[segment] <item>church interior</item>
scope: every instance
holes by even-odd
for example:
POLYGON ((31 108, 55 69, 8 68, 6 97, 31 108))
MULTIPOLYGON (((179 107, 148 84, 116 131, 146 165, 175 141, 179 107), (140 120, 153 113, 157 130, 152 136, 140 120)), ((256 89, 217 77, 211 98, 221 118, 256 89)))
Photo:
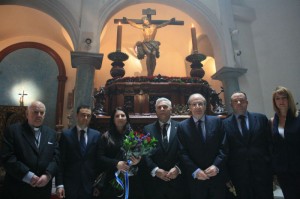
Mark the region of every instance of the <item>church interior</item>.
POLYGON ((300 63, 300 28, 299 24, 300 14, 300 0, 192 0, 188 1, 176 0, 121 0, 58 0, 44 1, 0 0, 0 11, 0 133, 11 123, 23 120, 26 107, 32 100, 39 100, 45 103, 47 110, 45 124, 58 130, 72 126, 74 113, 79 104, 90 104, 94 110, 94 125, 101 130, 107 124, 110 111, 117 106, 125 106, 130 110, 131 116, 137 125, 143 125, 153 120, 153 102, 159 97, 166 97, 172 100, 174 107, 174 117, 180 120, 189 114, 185 105, 189 95, 196 92, 202 93, 208 102, 208 114, 225 116, 231 113, 230 97, 233 92, 240 90, 248 94, 249 110, 262 113, 271 118, 274 114, 272 103, 272 91, 279 85, 289 88, 292 92, 296 101, 300 101, 299 85, 300 63), (145 39, 142 30, 133 27, 123 18, 132 19, 140 23, 144 16, 150 17, 152 22, 163 23, 175 17, 173 22, 156 30, 155 40, 160 42, 159 55, 154 58, 154 72, 149 75, 150 64, 147 60, 147 55, 142 59, 138 59, 137 42, 141 42, 145 39))

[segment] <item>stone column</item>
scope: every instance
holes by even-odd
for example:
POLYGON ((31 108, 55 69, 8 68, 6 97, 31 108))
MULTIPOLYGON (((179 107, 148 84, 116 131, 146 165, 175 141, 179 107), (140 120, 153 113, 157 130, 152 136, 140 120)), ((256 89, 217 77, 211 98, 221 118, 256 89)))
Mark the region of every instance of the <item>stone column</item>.
POLYGON ((236 68, 223 66, 225 67, 222 68, 213 75, 212 74, 212 78, 218 80, 222 81, 224 90, 224 94, 226 109, 229 112, 227 113, 231 113, 232 111, 230 104, 230 98, 233 92, 238 91, 240 90, 238 81, 238 77, 239 77, 247 72, 247 69, 243 68, 236 68))
POLYGON ((76 77, 76 79, 74 91, 74 104, 73 111, 75 116, 77 108, 77 107, 82 104, 89 105, 93 108, 93 99, 94 79, 95 69, 100 69, 102 64, 103 56, 103 54, 90 53, 86 52, 71 52, 71 63, 73 68, 77 68, 76 77))

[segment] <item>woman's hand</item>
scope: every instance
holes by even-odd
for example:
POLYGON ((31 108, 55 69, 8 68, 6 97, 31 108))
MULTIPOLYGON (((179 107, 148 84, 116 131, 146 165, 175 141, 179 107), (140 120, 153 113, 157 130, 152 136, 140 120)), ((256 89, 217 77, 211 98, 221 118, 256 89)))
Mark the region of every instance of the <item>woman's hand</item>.
POLYGON ((126 161, 119 161, 117 165, 117 169, 120 171, 124 172, 128 171, 130 167, 127 163, 126 161))
POLYGON ((132 156, 130 158, 131 162, 132 161, 131 165, 136 165, 140 162, 141 158, 141 156, 138 157, 132 156))

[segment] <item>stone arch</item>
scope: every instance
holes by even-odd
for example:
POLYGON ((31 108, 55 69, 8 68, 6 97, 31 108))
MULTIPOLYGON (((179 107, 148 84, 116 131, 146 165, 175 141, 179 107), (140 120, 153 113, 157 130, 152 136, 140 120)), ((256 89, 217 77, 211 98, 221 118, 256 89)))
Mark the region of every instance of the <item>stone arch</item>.
POLYGON ((65 83, 67 79, 66 74, 65 66, 62 60, 58 54, 52 49, 46 45, 34 42, 20 42, 22 43, 17 43, 7 47, 0 52, 0 62, 9 54, 19 49, 26 48, 33 48, 38 49, 45 52, 53 58, 58 68, 59 75, 57 76, 58 84, 57 94, 56 113, 55 121, 57 125, 58 124, 62 122, 62 120, 64 101, 65 83))
POLYGON ((75 50, 76 48, 77 50, 80 31, 75 19, 68 9, 62 4, 61 4, 59 0, 43 1, 31 1, 17 0, 13 1, 9 0, 4 0, 2 1, 1 1, 0 5, 18 5, 33 8, 41 11, 46 13, 50 16, 54 18, 65 28, 69 35, 73 43, 75 50))

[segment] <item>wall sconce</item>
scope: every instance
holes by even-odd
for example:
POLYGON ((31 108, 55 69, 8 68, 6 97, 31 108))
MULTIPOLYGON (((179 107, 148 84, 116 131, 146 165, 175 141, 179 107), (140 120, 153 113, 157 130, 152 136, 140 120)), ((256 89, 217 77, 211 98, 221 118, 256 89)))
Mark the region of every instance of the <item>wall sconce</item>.
POLYGON ((236 55, 236 56, 240 56, 242 54, 241 50, 234 50, 234 51, 236 55))
POLYGON ((86 37, 85 42, 87 45, 91 45, 92 41, 92 39, 88 38, 87 39, 86 37))
POLYGON ((231 31, 231 33, 230 31, 231 35, 236 35, 240 32, 239 31, 238 29, 229 30, 231 31))

